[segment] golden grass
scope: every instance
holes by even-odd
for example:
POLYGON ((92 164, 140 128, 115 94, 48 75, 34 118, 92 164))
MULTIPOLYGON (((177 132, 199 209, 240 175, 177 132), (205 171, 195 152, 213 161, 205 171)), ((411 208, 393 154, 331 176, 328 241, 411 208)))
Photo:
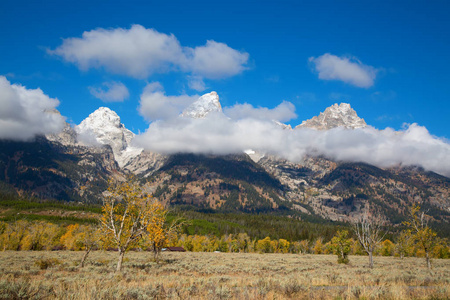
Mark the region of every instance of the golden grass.
POLYGON ((330 255, 260 254, 218 253, 163 253, 161 264, 152 263, 152 254, 145 252, 130 252, 126 254, 122 273, 114 273, 117 252, 94 251, 88 259, 87 265, 82 269, 76 267, 84 252, 61 251, 49 252, 6 251, 0 253, 0 299, 204 299, 450 299, 450 260, 433 260, 434 267, 431 272, 427 270, 423 259, 413 258, 375 257, 375 269, 367 268, 368 257, 350 256, 350 265, 337 265, 336 256, 330 255), (59 262, 48 269, 41 269, 38 261, 51 260, 59 262))

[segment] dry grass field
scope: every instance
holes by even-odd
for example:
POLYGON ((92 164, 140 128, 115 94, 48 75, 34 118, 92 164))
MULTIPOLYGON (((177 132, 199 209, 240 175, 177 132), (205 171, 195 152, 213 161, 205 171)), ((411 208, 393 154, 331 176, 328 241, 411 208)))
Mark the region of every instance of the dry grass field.
POLYGON ((218 253, 163 253, 161 262, 157 264, 152 261, 152 254, 144 252, 129 252, 125 257, 123 272, 118 273, 114 272, 117 253, 98 251, 92 253, 83 269, 76 267, 84 252, 59 251, 51 252, 6 251, 0 253, 0 299, 450 299, 450 260, 433 260, 434 267, 431 272, 426 269, 424 259, 414 258, 375 257, 375 269, 366 268, 368 257, 350 256, 350 265, 337 265, 336 256, 330 255, 258 254, 218 253))

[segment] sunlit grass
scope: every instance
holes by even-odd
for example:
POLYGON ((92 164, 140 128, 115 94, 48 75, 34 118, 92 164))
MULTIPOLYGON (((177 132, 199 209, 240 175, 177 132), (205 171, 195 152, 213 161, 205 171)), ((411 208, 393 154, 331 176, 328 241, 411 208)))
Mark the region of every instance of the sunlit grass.
POLYGON ((0 253, 0 299, 19 299, 18 294, 23 298, 68 299, 320 299, 450 299, 450 260, 433 260, 433 270, 428 272, 423 259, 413 258, 375 257, 375 266, 372 270, 367 267, 368 258, 361 256, 351 256, 349 265, 336 264, 336 255, 258 254, 230 253, 162 253, 162 263, 158 264, 152 261, 152 253, 142 252, 130 252, 126 254, 122 273, 114 273, 117 252, 96 251, 92 253, 86 266, 79 270, 78 264, 84 252, 61 251, 49 252, 8 251, 0 253), (59 262, 42 269, 42 263, 50 260, 59 262))

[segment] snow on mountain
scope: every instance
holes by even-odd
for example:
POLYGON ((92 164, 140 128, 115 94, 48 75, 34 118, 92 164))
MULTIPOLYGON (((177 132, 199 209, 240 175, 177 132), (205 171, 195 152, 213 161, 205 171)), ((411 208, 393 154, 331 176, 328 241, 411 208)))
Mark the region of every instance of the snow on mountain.
POLYGON ((131 159, 139 155, 144 150, 141 148, 132 147, 131 142, 135 135, 122 124, 118 115, 113 111, 106 107, 100 107, 74 128, 78 135, 79 142, 86 144, 90 144, 97 143, 101 145, 109 145, 112 149, 116 160, 120 167, 122 167, 131 159))
POLYGON ((329 107, 323 112, 318 116, 316 116, 311 119, 304 121, 299 125, 295 128, 305 127, 312 128, 320 130, 326 130, 331 129, 337 127, 343 127, 351 129, 362 128, 367 126, 366 122, 361 118, 358 117, 356 112, 351 108, 350 104, 344 103, 339 104, 341 105, 335 104, 329 107))
POLYGON ((217 93, 213 91, 202 96, 183 111, 181 115, 183 117, 188 117, 192 118, 197 119, 205 118, 209 113, 214 112, 222 112, 222 108, 219 101, 219 97, 217 93))
POLYGON ((282 129, 287 130, 292 130, 292 129, 291 125, 282 123, 276 120, 273 120, 274 123, 282 128, 282 129))

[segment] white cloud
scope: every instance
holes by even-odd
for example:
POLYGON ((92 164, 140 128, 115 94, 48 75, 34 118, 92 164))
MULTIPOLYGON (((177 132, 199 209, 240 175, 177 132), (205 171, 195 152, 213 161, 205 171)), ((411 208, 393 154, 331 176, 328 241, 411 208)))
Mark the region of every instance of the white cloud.
POLYGON ((217 154, 240 153, 245 149, 254 148, 261 148, 270 144, 275 145, 282 135, 283 128, 270 121, 264 121, 253 119, 244 119, 236 121, 227 118, 224 114, 218 113, 210 113, 207 117, 202 119, 176 118, 166 121, 153 122, 146 132, 136 137, 135 141, 138 145, 153 151, 164 153, 189 152, 196 153, 212 153, 217 154), (264 139, 260 136, 264 133, 264 139))
POLYGON ((81 144, 81 145, 97 147, 100 147, 104 145, 97 140, 97 135, 90 129, 89 128, 85 130, 77 130, 76 126, 75 129, 77 133, 77 142, 81 144))
POLYGON ((55 109, 59 104, 59 100, 46 96, 41 89, 27 89, 26 87, 16 84, 11 84, 4 76, 0 76, 0 139, 5 139, 25 141, 31 139, 37 135, 56 133, 62 130, 65 124, 65 118, 60 115, 55 109))
POLYGON ((430 135, 426 128, 415 124, 407 126, 406 130, 398 131, 388 128, 384 130, 377 130, 371 127, 354 130, 346 130, 338 128, 330 131, 320 132, 320 138, 315 140, 311 145, 323 155, 339 160, 350 161, 361 161, 382 167, 386 167, 399 164, 406 165, 418 165, 446 176, 450 176, 450 145, 443 140, 437 138, 430 135))
POLYGON ((95 97, 105 102, 121 102, 129 97, 129 92, 127 88, 123 83, 119 82, 111 81, 113 82, 105 82, 102 84, 106 89, 99 87, 89 87, 90 93, 95 97))
POLYGON ((185 66, 195 74, 206 78, 217 79, 230 77, 240 73, 246 69, 245 65, 248 61, 249 55, 248 53, 238 51, 229 47, 225 44, 216 42, 212 40, 208 40, 205 46, 200 46, 193 49, 189 49, 188 62, 185 66))
POLYGON ((260 107, 256 108, 249 104, 237 104, 231 107, 224 108, 224 113, 228 116, 233 119, 243 119, 248 118, 268 120, 274 120, 282 122, 288 121, 297 117, 295 111, 295 107, 292 103, 287 101, 284 101, 276 107, 271 109, 264 107, 260 107))
POLYGON ((198 76, 188 76, 188 84, 189 88, 200 92, 204 91, 207 88, 205 83, 202 77, 198 76))
MULTIPOLYGON (((137 136, 134 142, 148 150, 163 153, 171 153, 184 152, 221 154, 241 153, 249 148, 263 153, 274 154, 295 162, 300 162, 306 154, 317 156, 320 155, 337 160, 356 162, 364 162, 381 167, 386 167, 396 165, 417 165, 450 177, 450 144, 444 140, 431 136, 426 128, 413 124, 400 131, 396 131, 392 129, 378 130, 372 127, 353 129, 337 128, 325 131, 303 128, 292 130, 285 130, 271 121, 253 117, 232 119, 223 114, 209 114, 205 119, 174 118, 169 120, 152 122, 146 132, 137 136)), ((244 111, 249 108, 240 106, 244 111)))
POLYGON ((328 80, 339 80, 352 85, 363 88, 368 88, 373 86, 377 71, 374 67, 362 64, 360 61, 354 58, 344 57, 340 57, 327 53, 316 58, 312 57, 308 58, 310 63, 314 64, 315 70, 318 73, 319 79, 328 80))
POLYGON ((148 83, 141 95, 138 110, 141 115, 148 121, 163 120, 177 117, 186 107, 199 98, 199 95, 191 95, 169 96, 165 95, 164 89, 159 82, 148 83))
POLYGON ((160 33, 153 29, 147 29, 139 25, 134 25, 129 29, 118 28, 116 29, 97 29, 84 32, 81 38, 68 38, 63 40, 63 44, 54 50, 50 50, 49 53, 61 56, 67 61, 78 65, 80 69, 85 70, 102 67, 111 72, 138 78, 145 78, 155 72, 163 72, 175 64, 179 64, 183 56, 182 48, 174 35, 168 35, 160 33))
POLYGON ((62 45, 53 50, 48 50, 48 53, 60 56, 67 61, 76 64, 80 69, 85 70, 92 68, 104 68, 110 72, 127 75, 136 78, 147 78, 154 73, 163 73, 175 70, 181 70, 201 78, 218 79, 230 77, 240 73, 245 70, 249 55, 248 53, 238 51, 227 46, 226 44, 208 40, 206 45, 193 48, 189 47, 182 47, 177 39, 173 34, 169 35, 159 32, 153 29, 148 29, 140 25, 134 25, 129 29, 118 28, 114 29, 97 29, 84 32, 81 38, 76 37, 64 39, 62 45))

